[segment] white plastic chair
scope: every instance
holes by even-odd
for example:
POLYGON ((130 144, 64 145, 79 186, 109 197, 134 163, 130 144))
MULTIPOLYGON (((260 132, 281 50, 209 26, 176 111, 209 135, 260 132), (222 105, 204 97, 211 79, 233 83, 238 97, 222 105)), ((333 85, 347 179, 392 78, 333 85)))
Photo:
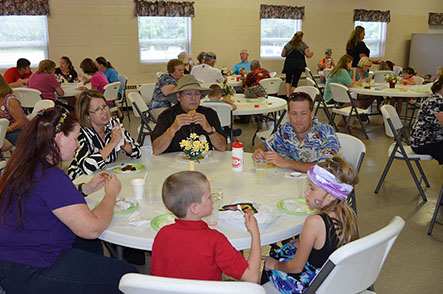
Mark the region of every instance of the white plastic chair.
MULTIPOLYGON (((366 290, 374 284, 378 277, 385 261, 391 249, 400 233, 406 224, 400 216, 395 216, 387 226, 369 235, 344 245, 332 253, 317 275, 310 284, 305 294, 324 294, 339 293, 343 294, 366 293, 374 293, 376 292, 366 290)), ((278 293, 277 289, 273 286, 271 282, 267 282, 264 286, 268 294, 274 293, 278 293)))
MULTIPOLYGON (((347 134, 341 133, 336 133, 341 146, 341 154, 345 160, 353 165, 359 173, 366 151, 366 147, 364 143, 359 139, 353 136, 347 134)), ((357 208, 355 196, 355 188, 347 199, 348 203, 353 208, 355 212, 357 212, 357 208)))
MULTIPOLYGON (((118 92, 120 88, 121 84, 120 82, 114 82, 106 85, 103 89, 103 95, 107 102, 108 101, 112 101, 115 105, 115 102, 118 98, 118 92)), ((117 111, 117 109, 116 107, 112 107, 111 109, 111 113, 117 111)))
POLYGON ((259 131, 256 133, 256 137, 260 138, 262 140, 267 140, 270 136, 276 132, 280 125, 284 124, 289 121, 288 114, 286 109, 284 109, 273 128, 267 129, 268 130, 259 131))
MULTIPOLYGON (((120 100, 120 104, 122 108, 125 107, 129 121, 130 121, 130 112, 128 108, 129 107, 126 95, 126 90, 128 78, 124 75, 119 75, 119 80, 121 84, 120 90, 121 89, 122 91, 122 95, 120 100)), ((122 110, 123 112, 123 109, 122 110)))
POLYGON ((37 102, 34 107, 32 113, 27 116, 28 119, 31 120, 35 117, 40 110, 55 107, 55 103, 51 100, 45 99, 37 102))
MULTIPOLYGON (((216 111, 221 125, 221 127, 231 126, 232 124, 232 106, 226 103, 220 102, 205 102, 201 104, 202 106, 210 108, 216 111)), ((232 138, 232 134, 228 134, 230 135, 228 136, 232 138)), ((232 133, 232 129, 231 127, 231 131, 232 133)))
POLYGON ((272 95, 277 94, 280 88, 282 81, 280 78, 266 78, 259 81, 260 86, 261 85, 265 88, 266 92, 268 95, 272 95))
POLYGON ((139 92, 142 97, 147 105, 149 105, 149 104, 152 99, 153 94, 155 87, 155 83, 146 83, 148 84, 144 84, 139 88, 139 92))
POLYGON ((393 70, 395 75, 398 76, 402 70, 403 70, 401 66, 393 66, 393 70))
POLYGON ((395 142, 389 147, 388 152, 389 159, 383 172, 376 188, 375 193, 378 193, 385 178, 394 159, 399 159, 405 161, 423 200, 423 201, 427 201, 426 196, 421 186, 421 180, 419 181, 410 161, 415 161, 417 167, 426 186, 426 187, 430 187, 429 183, 419 162, 421 160, 434 160, 430 155, 420 154, 416 154, 412 149, 404 127, 395 109, 392 105, 382 105, 381 110, 385 127, 385 131, 386 135, 395 139, 395 142), (403 145, 404 142, 407 145, 403 145))
MULTIPOLYGON (((4 142, 7 131, 7 129, 9 125, 9 120, 5 118, 1 118, 3 119, 0 119, 0 148, 3 147, 4 142)), ((6 165, 6 161, 1 159, 4 157, 2 156, 0 156, 0 170, 3 170, 6 165)), ((1 154, 1 150, 0 152, 1 154)))
POLYGON ((336 114, 343 116, 346 123, 345 132, 349 132, 351 134, 349 123, 352 116, 357 117, 358 120, 364 133, 366 138, 369 139, 363 124, 360 117, 360 114, 369 114, 367 109, 358 108, 354 106, 353 98, 351 98, 351 95, 347 87, 343 85, 335 83, 330 83, 329 85, 333 98, 335 102, 352 104, 350 106, 342 108, 333 108, 332 111, 335 115, 336 114), (346 119, 347 116, 350 119, 346 119))
POLYGON ((323 73, 324 72, 325 79, 326 78, 328 78, 333 69, 324 69, 323 73))
POLYGON ((375 83, 385 83, 385 77, 389 75, 395 75, 395 72, 393 71, 375 71, 373 75, 373 79, 375 83))
POLYGON ((317 100, 317 95, 320 95, 320 92, 318 88, 311 86, 300 86, 296 88, 295 87, 294 92, 303 92, 309 94, 309 95, 314 102, 317 100))
POLYGON ((142 145, 146 136, 151 135, 152 131, 152 128, 150 124, 150 118, 151 114, 146 104, 140 94, 136 92, 131 92, 127 95, 130 102, 135 116, 141 118, 141 122, 138 128, 138 135, 137 142, 142 145))
POLYGON ((305 72, 306 78, 310 78, 315 84, 315 87, 320 88, 318 89, 324 88, 325 85, 323 84, 318 84, 315 79, 314 75, 313 75, 311 70, 307 67, 305 67, 305 72))
POLYGON ((147 293, 154 294, 177 294, 182 293, 203 294, 224 294, 228 293, 233 294, 242 294, 246 293, 251 294, 267 294, 264 288, 258 284, 246 282, 222 281, 208 281, 160 277, 148 275, 130 273, 125 275, 120 279, 119 289, 126 294, 143 294, 147 293))
POLYGON ((29 109, 33 108, 36 103, 41 100, 42 100, 41 93, 39 90, 28 88, 14 88, 14 95, 19 99, 20 103, 23 108, 29 109))
POLYGON ((424 81, 424 79, 422 77, 418 76, 413 76, 414 81, 416 85, 422 85, 424 81))

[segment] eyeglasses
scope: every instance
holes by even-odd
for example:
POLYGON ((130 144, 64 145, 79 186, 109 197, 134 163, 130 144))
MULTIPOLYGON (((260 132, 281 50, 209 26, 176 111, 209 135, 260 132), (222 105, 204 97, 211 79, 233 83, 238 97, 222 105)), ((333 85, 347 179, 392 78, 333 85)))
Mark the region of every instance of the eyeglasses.
POLYGON ((201 97, 201 92, 199 91, 195 92, 185 92, 182 94, 184 97, 189 99, 190 98, 195 98, 193 97, 200 99, 201 97))
POLYGON ((104 104, 106 105, 104 105, 101 107, 99 107, 93 111, 89 111, 90 114, 97 114, 97 112, 101 113, 105 111, 107 109, 108 105, 104 104))

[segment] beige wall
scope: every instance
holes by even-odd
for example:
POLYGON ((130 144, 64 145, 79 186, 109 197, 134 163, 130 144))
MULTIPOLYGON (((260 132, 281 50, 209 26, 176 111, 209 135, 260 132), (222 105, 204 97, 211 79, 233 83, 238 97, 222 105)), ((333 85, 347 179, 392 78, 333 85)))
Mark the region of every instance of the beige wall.
MULTIPOLYGON (((353 9, 375 9, 391 11, 391 21, 388 25, 385 59, 390 59, 400 65, 407 65, 409 42, 411 33, 428 33, 429 28, 427 22, 429 12, 443 12, 443 0, 425 0, 421 1, 409 0, 373 0, 369 1, 353 0, 311 0, 289 1, 249 0, 195 0, 195 17, 192 21, 192 53, 195 57, 201 50, 217 52, 217 66, 231 67, 239 61, 239 49, 248 48, 252 58, 259 58, 260 32, 259 4, 272 4, 305 6, 305 18, 303 22, 304 40, 315 54, 308 64, 312 69, 322 56, 325 48, 329 47, 333 49, 333 55, 337 59, 345 52, 344 47, 347 39, 353 27, 353 9)), ((48 24, 51 59, 56 60, 63 55, 71 57, 77 70, 82 59, 88 57, 104 56, 111 61, 119 72, 128 76, 130 85, 154 81, 156 71, 165 71, 166 64, 141 64, 139 61, 137 19, 134 15, 134 0, 50 0, 51 14, 48 18, 48 24)), ((272 71, 281 72, 283 59, 275 60, 262 60, 262 65, 272 71)))

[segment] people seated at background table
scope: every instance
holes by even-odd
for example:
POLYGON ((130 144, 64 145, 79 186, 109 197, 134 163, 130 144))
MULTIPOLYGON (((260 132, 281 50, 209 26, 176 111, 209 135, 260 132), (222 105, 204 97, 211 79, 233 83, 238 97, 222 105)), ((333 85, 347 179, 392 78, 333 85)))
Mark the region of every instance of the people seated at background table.
POLYGON ((424 100, 417 117, 412 130, 411 139, 412 150, 416 153, 421 154, 428 154, 438 161, 440 165, 443 164, 443 77, 441 77, 432 85, 431 89, 433 93, 432 96, 424 100))
POLYGON ((364 41, 363 42, 365 35, 365 31, 364 27, 360 26, 356 26, 352 32, 346 44, 346 53, 352 57, 353 59, 352 67, 355 68, 359 62, 361 57, 370 57, 370 50, 366 45, 364 41))
POLYGON ((163 184, 162 197, 164 205, 176 216, 175 223, 161 228, 155 237, 152 249, 151 266, 151 273, 155 276, 202 280, 222 280, 222 273, 240 280, 257 283, 259 278, 261 261, 260 235, 256 219, 251 213, 244 214, 246 228, 251 235, 251 250, 247 260, 235 249, 224 235, 217 230, 209 228, 206 222, 202 218, 211 215, 213 207, 210 185, 205 175, 195 171, 183 171, 170 175, 163 184))
POLYGON ((51 60, 48 59, 40 61, 37 72, 33 73, 29 79, 27 84, 28 88, 39 90, 41 92, 41 96, 45 99, 48 99, 56 102, 55 93, 56 93, 60 96, 64 96, 64 91, 54 75, 55 71, 56 63, 51 60))
MULTIPOLYGON (((412 67, 407 67, 402 70, 400 77, 399 84, 406 86, 409 85, 416 85, 415 81, 413 77, 415 75, 415 71, 412 67)), ((389 101, 390 105, 395 105, 397 113, 400 115, 402 110, 402 106, 404 102, 407 102, 410 98, 389 97, 389 101)))
POLYGON ((395 64, 391 61, 387 60, 389 61, 381 61, 378 66, 378 70, 381 71, 393 71, 393 68, 395 64))
POLYGON ((17 62, 16 67, 8 68, 4 74, 4 78, 9 85, 13 88, 17 87, 24 86, 27 84, 28 80, 32 73, 30 66, 31 65, 30 61, 24 58, 21 58, 17 60, 17 62))
MULTIPOLYGON (((332 49, 328 48, 325 51, 325 57, 322 58, 317 65, 318 71, 323 71, 326 69, 331 69, 336 66, 335 65, 334 59, 332 57, 332 49)), ((324 75, 320 75, 320 83, 324 84, 326 80, 324 75)))
POLYGON ((219 151, 226 151, 226 136, 223 131, 216 111, 212 109, 200 105, 201 98, 207 95, 210 90, 206 88, 202 88, 196 79, 193 75, 188 75, 180 79, 176 90, 167 95, 169 100, 174 103, 179 102, 172 107, 163 111, 158 118, 157 123, 151 135, 153 149, 153 153, 157 155, 168 152, 177 152, 182 150, 179 143, 184 139, 190 136, 191 132, 200 135, 204 135, 209 143, 210 149, 215 149, 219 151))
POLYGON ((240 56, 241 62, 234 65, 232 69, 233 73, 238 75, 239 74, 241 69, 248 71, 252 70, 251 69, 251 63, 252 62, 248 61, 249 53, 246 49, 242 49, 240 52, 240 56))
POLYGON ((278 131, 258 146, 255 149, 252 156, 253 160, 264 160, 279 167, 293 169, 293 170, 306 173, 318 161, 331 157, 340 151, 340 145, 334 130, 330 125, 319 123, 314 112, 314 102, 308 94, 303 92, 295 92, 291 96, 288 102, 288 115, 289 121, 280 127, 278 131))
POLYGON ((351 71, 352 61, 352 56, 345 54, 339 60, 337 64, 331 72, 328 77, 326 81, 324 96, 324 100, 329 103, 333 101, 332 93, 329 87, 330 83, 337 83, 345 86, 349 88, 354 86, 356 83, 356 70, 351 71))
POLYGON ((283 293, 304 293, 310 284, 329 257, 336 249, 359 238, 359 232, 356 214, 347 203, 346 199, 352 191, 354 185, 358 183, 358 174, 354 167, 340 157, 336 156, 331 159, 327 159, 310 168, 308 172, 309 187, 305 192, 306 202, 312 209, 316 209, 317 213, 306 218, 299 240, 293 240, 278 249, 271 249, 270 256, 265 258, 263 284, 268 278, 276 288, 283 293))
POLYGON ((70 59, 66 56, 62 56, 60 59, 59 64, 60 67, 55 69, 55 74, 57 77, 59 81, 63 82, 72 83, 76 80, 78 79, 78 75, 74 68, 74 67, 70 59))
POLYGON ((255 59, 256 60, 252 60, 250 65, 251 71, 246 76, 245 78, 243 69, 240 71, 241 75, 243 81, 242 86, 243 89, 250 87, 256 86, 260 81, 261 80, 266 78, 270 78, 270 74, 268 70, 264 68, 262 68, 259 61, 255 59))
POLYGON ((80 147, 77 150, 68 170, 68 175, 73 179, 83 174, 88 175, 105 168, 106 164, 112 163, 116 161, 121 150, 128 156, 132 158, 140 158, 141 154, 140 149, 138 144, 124 128, 116 118, 111 118, 109 107, 105 99, 101 93, 89 90, 81 93, 77 101, 76 108, 76 112, 79 118, 81 129, 78 139, 80 147))
POLYGON ((0 145, 1 151, 6 151, 10 149, 15 146, 22 131, 28 120, 23 110, 19 101, 14 94, 12 89, 8 83, 4 79, 0 74, 0 118, 6 118, 9 122, 9 126, 7 127, 6 136, 2 147, 0 145))
MULTIPOLYGON (((160 76, 157 82, 156 82, 152 98, 149 104, 149 110, 160 109, 167 108, 171 108, 171 102, 166 98, 171 92, 175 90, 179 80, 183 77, 184 73, 184 64, 182 60, 176 59, 170 59, 167 65, 167 70, 168 72, 160 76)), ((161 113, 156 113, 156 117, 161 113)))
POLYGON ((190 73, 192 69, 192 56, 187 53, 187 52, 184 51, 180 53, 177 58, 182 61, 183 61, 184 69, 184 74, 190 74, 190 73))
POLYGON ((121 189, 121 184, 114 174, 109 175, 107 181, 100 173, 94 176, 88 183, 84 183, 77 188, 66 174, 60 167, 62 162, 71 160, 78 145, 77 138, 81 129, 74 114, 65 113, 59 108, 51 108, 42 111, 25 127, 15 150, 7 164, 0 180, 0 211, 2 223, 0 227, 0 267, 1 287, 9 293, 118 293, 119 280, 124 274, 138 271, 134 267, 121 261, 103 256, 103 249, 99 240, 84 240, 97 238, 108 226, 113 216, 116 197, 121 189), (104 198, 92 212, 88 207, 83 196, 99 190, 104 186, 104 198))
MULTIPOLYGON (((86 58, 81 62, 80 67, 83 71, 87 75, 91 76, 90 79, 84 77, 83 82, 86 84, 90 82, 91 84, 91 90, 100 92, 101 93, 103 92, 103 88, 109 83, 105 75, 102 71, 99 71, 96 65, 92 59, 88 58, 86 58)), ((85 87, 81 87, 79 88, 83 91, 87 90, 87 88, 85 87)))
POLYGON ((309 51, 309 46, 303 42, 303 32, 299 31, 292 38, 285 46, 282 51, 281 56, 285 58, 284 67, 282 73, 286 73, 286 80, 285 85, 286 93, 286 97, 289 98, 291 94, 297 86, 301 75, 305 71, 306 63, 305 56, 309 58, 313 57, 313 52, 309 51))
POLYGON ((192 68, 191 75, 194 75, 196 79, 203 81, 208 84, 215 83, 222 83, 224 80, 221 70, 214 68, 216 61, 216 57, 215 53, 211 52, 207 52, 204 57, 204 64, 197 65, 192 68))
POLYGON ((199 53, 196 58, 197 60, 197 65, 205 63, 204 62, 204 58, 206 54, 207 53, 203 51, 199 53))

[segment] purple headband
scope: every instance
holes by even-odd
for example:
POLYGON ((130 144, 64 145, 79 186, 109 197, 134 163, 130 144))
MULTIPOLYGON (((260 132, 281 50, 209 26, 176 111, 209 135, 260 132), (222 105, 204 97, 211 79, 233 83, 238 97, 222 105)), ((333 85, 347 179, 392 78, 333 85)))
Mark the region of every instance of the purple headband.
POLYGON ((352 192, 353 186, 345 183, 341 183, 334 175, 325 169, 317 165, 315 165, 309 169, 307 175, 310 180, 316 185, 322 188, 327 192, 336 198, 342 201, 346 200, 347 196, 352 192))

